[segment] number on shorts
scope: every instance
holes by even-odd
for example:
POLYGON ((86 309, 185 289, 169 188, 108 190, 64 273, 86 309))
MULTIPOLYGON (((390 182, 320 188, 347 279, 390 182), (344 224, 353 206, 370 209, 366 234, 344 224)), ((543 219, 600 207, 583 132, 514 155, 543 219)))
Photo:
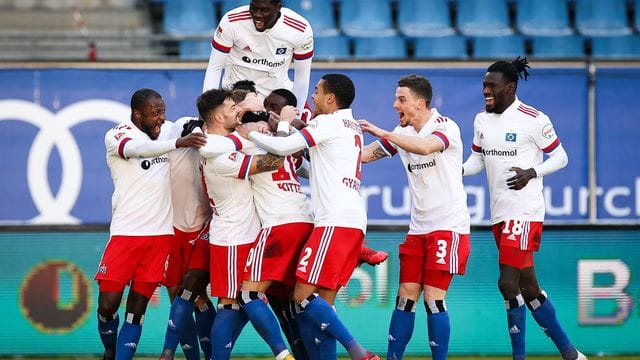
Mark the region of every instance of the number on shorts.
POLYGON ((312 253, 312 249, 311 247, 307 247, 303 249, 304 254, 303 256, 300 260, 299 263, 298 270, 302 272, 306 272, 309 261, 310 256, 311 258, 312 253))
POLYGON ((525 224, 525 221, 521 220, 506 220, 505 223, 502 233, 504 234, 508 234, 521 235, 525 224))
POLYGON ((445 263, 444 259, 447 255, 447 241, 442 239, 439 239, 436 244, 438 248, 436 252, 436 256, 438 259, 437 263, 445 263))

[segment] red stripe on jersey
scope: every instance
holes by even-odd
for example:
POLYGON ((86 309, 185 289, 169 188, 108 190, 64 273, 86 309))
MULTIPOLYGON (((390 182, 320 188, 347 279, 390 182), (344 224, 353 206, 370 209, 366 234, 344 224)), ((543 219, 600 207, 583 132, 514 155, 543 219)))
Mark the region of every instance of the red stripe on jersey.
POLYGON ((124 138, 120 143, 118 149, 118 154, 121 158, 126 159, 127 159, 124 154, 124 147, 127 142, 131 140, 131 138, 124 138))
POLYGON ((286 17, 283 21, 284 24, 301 32, 303 32, 305 31, 305 27, 302 26, 287 20, 287 18, 286 17))
POLYGON ((303 129, 301 130, 300 131, 301 136, 302 135, 308 146, 310 148, 316 145, 316 144, 312 136, 308 131, 307 129, 303 129))
POLYGON ((224 53, 229 53, 231 49, 231 47, 223 46, 225 45, 220 44, 214 40, 212 40, 212 46, 217 50, 224 53))
POLYGON ((542 149, 545 153, 549 153, 556 149, 560 144, 559 138, 556 138, 554 142, 548 146, 543 149, 542 149))
POLYGON ((245 179, 247 175, 251 161, 252 156, 248 155, 244 155, 244 158, 239 171, 238 176, 239 179, 245 179))
POLYGON ((287 20, 295 24, 296 24, 304 29, 306 29, 306 24, 302 21, 296 19, 286 15, 284 16, 284 20, 287 20))
POLYGON ((527 107, 523 105, 520 105, 518 108, 519 111, 525 114, 535 118, 538 116, 538 112, 535 109, 527 107))
POLYGON ((380 138, 380 143, 382 146, 389 154, 394 155, 397 153, 397 149, 385 138, 380 138))
POLYGON ((293 56, 295 60, 304 60, 308 59, 312 57, 314 53, 313 50, 312 50, 307 53, 303 54, 294 54, 293 56))
POLYGON ((237 151, 242 149, 242 143, 239 138, 232 134, 227 135, 227 137, 233 141, 235 145, 236 149, 235 150, 237 151))
POLYGON ((252 16, 248 15, 244 17, 238 17, 233 19, 229 19, 229 21, 230 23, 239 21, 250 20, 252 16))
POLYGON ((249 9, 244 11, 238 12, 237 13, 229 14, 228 17, 230 19, 239 17, 243 16, 250 15, 249 9))
POLYGON ((482 152, 482 148, 481 147, 474 144, 472 144, 472 151, 477 153, 481 153, 482 152))
POLYGON ((444 146, 443 150, 447 149, 449 146, 449 141, 446 135, 443 133, 439 131, 435 131, 431 134, 436 136, 442 140, 444 144, 444 146))

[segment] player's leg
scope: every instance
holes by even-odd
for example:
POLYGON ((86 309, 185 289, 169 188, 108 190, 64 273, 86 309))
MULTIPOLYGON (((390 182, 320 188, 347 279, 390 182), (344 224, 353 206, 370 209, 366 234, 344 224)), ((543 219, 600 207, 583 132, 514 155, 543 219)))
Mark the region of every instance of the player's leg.
POLYGON ((568 360, 574 360, 579 358, 579 351, 573 346, 558 320, 555 309, 546 292, 540 289, 535 272, 534 266, 522 269, 520 280, 521 291, 528 307, 535 320, 545 333, 553 342, 559 351, 563 359, 568 360))
POLYGON ((104 360, 110 360, 115 359, 117 336, 118 336, 119 320, 118 311, 122 298, 125 284, 117 282, 108 281, 104 280, 99 282, 99 286, 98 307, 97 311, 98 319, 98 330, 104 349, 104 360))
POLYGON ((414 330, 416 305, 423 288, 423 279, 425 266, 425 253, 426 249, 425 242, 426 237, 423 235, 407 235, 404 242, 399 245, 400 272, 399 277, 400 283, 396 300, 396 306, 393 312, 389 326, 388 340, 387 359, 402 359, 405 349, 411 338, 414 330))
MULTIPOLYGON (((267 304, 268 300, 265 293, 272 283, 272 277, 267 275, 269 268, 282 266, 281 262, 275 261, 280 257, 277 251, 264 251, 268 249, 276 249, 281 248, 278 238, 278 226, 261 229, 248 257, 241 289, 238 295, 238 302, 244 309, 253 326, 258 333, 269 346, 277 360, 286 359, 290 354, 281 335, 277 319, 267 304)), ((288 262, 283 261, 286 267, 288 262)), ((284 234, 280 237, 285 238, 284 234)))
POLYGON ((446 295, 454 274, 465 274, 467 261, 470 251, 470 245, 469 234, 461 234, 450 231, 436 231, 427 234, 426 242, 426 253, 424 275, 424 301, 427 316, 429 343, 433 360, 447 360, 450 335, 450 325, 449 314, 445 300, 446 295))
POLYGON ((211 359, 212 349, 210 337, 212 325, 216 315, 215 308, 212 302, 208 297, 204 291, 196 301, 195 312, 195 321, 198 338, 201 348, 205 356, 205 359, 211 359))
POLYGON ((338 317, 332 306, 332 302, 340 286, 346 285, 357 263, 357 255, 363 240, 363 233, 359 229, 332 227, 321 227, 315 229, 307 242, 299 260, 297 272, 298 281, 294 291, 294 300, 308 316, 314 324, 338 340, 345 348, 352 359, 364 359, 375 358, 375 356, 367 352, 357 341, 338 317), (318 289, 320 295, 314 293, 318 289))
POLYGON ((138 282, 134 281, 127 296, 127 300, 125 318, 117 339, 116 354, 115 360, 131 360, 134 356, 141 336, 144 317, 149 300, 158 286, 159 282, 138 282))
POLYGON ((248 320, 246 314, 237 301, 236 297, 240 288, 243 272, 252 243, 239 245, 227 246, 211 245, 210 262, 211 294, 219 298, 218 310, 211 329, 211 334, 213 358, 220 360, 230 359, 231 352, 237 338, 248 320))
POLYGON ((306 351, 304 342, 301 336, 296 319, 296 314, 295 303, 291 301, 292 289, 279 282, 273 282, 266 293, 269 304, 277 318, 284 335, 296 360, 306 360, 309 358, 306 351))
POLYGON ((494 238, 498 247, 499 255, 499 265, 500 273, 498 283, 498 287, 502 295, 505 304, 507 319, 507 326, 511 342, 513 359, 518 360, 525 359, 525 350, 526 310, 524 298, 520 292, 520 270, 528 265, 525 265, 532 260, 532 252, 520 250, 518 241, 514 234, 511 233, 512 229, 511 225, 512 221, 508 220, 492 226, 494 238))

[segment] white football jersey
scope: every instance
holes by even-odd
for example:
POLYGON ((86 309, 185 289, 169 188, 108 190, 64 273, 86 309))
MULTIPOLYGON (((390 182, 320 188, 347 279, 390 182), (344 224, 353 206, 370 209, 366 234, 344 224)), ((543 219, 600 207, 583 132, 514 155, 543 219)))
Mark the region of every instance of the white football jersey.
POLYGON ((173 234, 169 160, 167 154, 152 158, 125 158, 124 151, 125 145, 129 140, 144 141, 154 141, 130 122, 124 122, 107 131, 105 136, 106 158, 114 185, 114 192, 112 196, 112 219, 110 227, 110 235, 140 236, 173 234))
POLYGON ((526 169, 539 165, 543 162, 543 152, 548 153, 557 148, 560 143, 549 117, 540 111, 523 103, 517 99, 501 114, 482 112, 476 115, 474 122, 474 134, 472 151, 482 154, 487 174, 491 203, 491 220, 493 224, 509 219, 514 219, 539 222, 544 221, 545 209, 543 194, 543 178, 539 177, 531 179, 522 190, 510 190, 507 186, 507 179, 513 177, 516 173, 508 168, 515 167, 526 169))
POLYGON ((409 234, 426 234, 434 231, 443 230, 454 231, 461 234, 468 234, 470 230, 470 217, 467 205, 467 198, 462 179, 462 166, 463 146, 458 125, 452 120, 439 114, 436 108, 432 108, 432 115, 418 133, 413 126, 397 127, 392 132, 399 134, 424 138, 434 135, 443 143, 444 150, 426 155, 410 153, 385 139, 377 140, 382 148, 390 155, 398 153, 405 167, 412 200, 410 228, 409 234))
MULTIPOLYGON (((192 232, 200 230, 211 215, 211 207, 204 189, 203 178, 201 170, 201 155, 196 148, 189 147, 176 149, 168 153, 171 172, 171 187, 173 210, 173 226, 184 232, 192 232)), ((183 130, 184 124, 192 120, 198 120, 198 117, 183 117, 172 123, 166 122, 161 131, 164 138, 179 138, 183 130)))
MULTIPOLYGON (((311 27, 306 19, 290 9, 283 7, 280 16, 273 27, 262 32, 257 32, 249 11, 249 4, 232 10, 225 14, 218 25, 212 41, 213 48, 229 55, 222 80, 222 87, 229 86, 238 81, 248 79, 255 82, 257 91, 266 98, 272 90, 279 88, 293 89, 293 84, 287 75, 292 60, 304 60, 313 57, 313 35, 311 27)), ((213 87, 218 88, 216 83, 213 87)))
POLYGON ((311 198, 315 226, 319 227, 332 226, 356 228, 366 231, 367 219, 366 212, 363 201, 359 193, 361 181, 361 156, 363 144, 363 135, 359 124, 353 117, 351 109, 342 109, 331 114, 319 115, 309 122, 299 133, 304 138, 309 149, 310 159, 310 176, 311 198))
MULTIPOLYGON (((261 225, 255 208, 252 189, 248 177, 248 172, 253 156, 235 151, 204 159, 204 171, 206 190, 213 208, 213 216, 211 222, 209 239, 211 244, 226 246, 246 244, 254 242, 259 232, 261 225)), ((208 134, 208 141, 216 141, 224 137, 217 135, 208 134)))
MULTIPOLYGON (((264 228, 290 223, 303 222, 313 223, 313 219, 311 215, 311 209, 306 195, 302 192, 301 187, 296 171, 299 166, 296 162, 296 158, 290 156, 286 156, 283 166, 274 171, 255 174, 250 176, 251 183, 254 194, 254 200, 258 214, 264 228)), ((261 148, 259 153, 265 153, 261 148)))

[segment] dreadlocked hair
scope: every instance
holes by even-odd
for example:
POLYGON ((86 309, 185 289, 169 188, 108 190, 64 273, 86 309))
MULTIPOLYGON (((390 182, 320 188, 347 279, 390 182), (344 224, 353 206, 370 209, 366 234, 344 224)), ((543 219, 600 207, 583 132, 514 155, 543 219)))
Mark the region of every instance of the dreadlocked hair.
POLYGON ((519 79, 523 79, 526 81, 529 76, 527 69, 531 69, 526 58, 518 56, 515 60, 509 62, 501 60, 494 63, 487 69, 487 72, 499 72, 503 74, 503 76, 513 82, 517 83, 519 79))

